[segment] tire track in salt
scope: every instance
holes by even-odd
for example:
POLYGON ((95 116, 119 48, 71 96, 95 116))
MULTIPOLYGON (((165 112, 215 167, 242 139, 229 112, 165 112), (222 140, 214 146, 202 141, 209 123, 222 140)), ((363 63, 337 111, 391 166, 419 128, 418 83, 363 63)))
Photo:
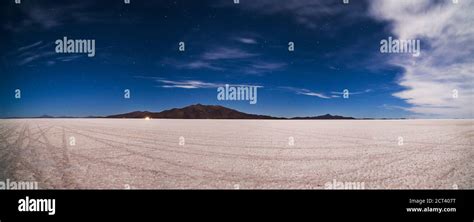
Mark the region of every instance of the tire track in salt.
MULTIPOLYGON (((46 150, 50 155, 51 159, 54 163, 54 167, 58 172, 60 177, 61 183, 60 187, 65 188, 75 188, 77 183, 76 182, 70 171, 72 167, 69 158, 67 148, 65 141, 65 135, 63 135, 63 143, 62 147, 57 147, 51 144, 51 143, 46 135, 46 131, 44 131, 38 124, 37 127, 40 132, 40 137, 45 141, 45 145, 46 150)), ((48 129, 54 128, 53 126, 48 129)))
MULTIPOLYGON (((19 178, 17 174, 22 166, 28 171, 33 173, 32 175, 35 181, 40 183, 44 182, 44 177, 41 171, 35 167, 30 163, 31 159, 25 159, 29 157, 23 157, 22 148, 24 142, 28 137, 31 134, 29 124, 26 122, 22 125, 23 127, 16 141, 8 147, 7 152, 8 152, 6 161, 4 160, 0 161, 6 163, 5 172, 6 178, 10 178, 16 180, 23 180, 23 178, 19 178)), ((29 140, 25 147, 27 149, 30 145, 31 141, 29 140)))
MULTIPOLYGON (((276 157, 276 155, 266 156, 262 156, 243 154, 227 153, 211 151, 203 150, 196 150, 199 152, 184 151, 175 149, 167 143, 163 143, 157 142, 151 139, 139 137, 130 137, 125 135, 121 135, 108 133, 99 132, 91 130, 85 130, 81 129, 81 131, 89 132, 95 134, 100 134, 117 137, 124 138, 131 138, 141 142, 148 142, 149 146, 145 146, 141 144, 133 144, 141 148, 145 148, 151 151, 161 151, 180 154, 184 154, 209 157, 213 158, 218 157, 230 159, 235 159, 237 158, 247 160, 277 161, 306 161, 329 160, 342 160, 347 159, 343 157, 337 158, 320 157, 308 156, 296 158, 290 158, 276 157), (166 148, 156 148, 156 145, 158 145, 166 148)), ((207 146, 205 147, 211 146, 215 147, 234 148, 240 149, 240 147, 230 146, 211 145, 207 144, 191 143, 187 142, 186 145, 207 146)), ((109 139, 101 138, 94 137, 96 139, 100 139, 111 143, 115 143, 126 146, 130 144, 109 139)), ((269 148, 276 151, 282 150, 292 150, 298 148, 269 148)), ((89 138, 94 136, 87 135, 89 138)))
MULTIPOLYGON (((238 174, 230 172, 224 171, 216 171, 205 168, 196 167, 191 165, 187 165, 181 164, 165 159, 152 156, 136 151, 125 148, 120 148, 118 149, 123 150, 129 153, 153 160, 158 160, 163 162, 174 166, 180 168, 186 168, 211 174, 212 176, 204 176, 195 177, 188 174, 180 174, 178 175, 189 177, 195 179, 205 179, 210 181, 215 180, 240 181, 260 181, 264 183, 293 183, 296 181, 292 178, 288 179, 264 179, 260 176, 253 176, 238 174)), ((98 138, 78 132, 66 126, 69 132, 78 134, 91 139, 94 141, 101 143, 114 148, 118 148, 112 143, 120 143, 115 141, 99 138, 98 138)), ((124 143, 121 143, 123 145, 128 145, 124 143)), ((147 149, 153 150, 151 147, 147 149)), ((108 161, 105 161, 107 163, 112 163, 108 161)), ((209 157, 215 157, 214 155, 209 157)), ((145 147, 139 147, 142 148, 147 148, 145 147)), ((298 181, 303 183, 303 181, 298 181)), ((101 162, 104 162, 102 159, 101 162)), ((97 160, 96 158, 93 159, 97 160)))

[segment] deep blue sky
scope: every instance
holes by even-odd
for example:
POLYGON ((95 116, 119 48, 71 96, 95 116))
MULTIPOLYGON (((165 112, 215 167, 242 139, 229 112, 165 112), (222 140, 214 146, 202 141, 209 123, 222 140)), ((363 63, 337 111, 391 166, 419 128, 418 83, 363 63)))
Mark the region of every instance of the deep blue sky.
POLYGON ((413 114, 403 108, 409 106, 402 100, 391 95, 403 89, 397 81, 404 69, 386 63, 388 56, 379 53, 380 40, 390 35, 389 23, 376 20, 367 15, 368 7, 365 1, 353 1, 348 5, 343 5, 342 1, 324 1, 318 10, 310 8, 306 15, 303 8, 296 11, 289 5, 291 1, 261 1, 241 0, 239 5, 233 5, 232 0, 214 1, 145 1, 131 0, 130 6, 118 1, 56 1, 24 1, 16 6, 13 1, 2 1, 0 20, 2 35, 0 73, 0 117, 41 115, 68 116, 106 115, 139 110, 157 111, 199 103, 221 105, 251 113, 290 117, 319 115, 327 113, 358 117, 407 117, 413 114), (217 84, 241 84, 264 86, 258 89, 258 103, 254 106, 245 101, 217 101, 217 84), (66 36, 72 39, 94 39, 96 43, 96 56, 90 58, 83 54, 56 54, 54 42, 66 36), (349 99, 343 99, 337 94, 348 88, 352 93, 349 99), (178 52, 178 44, 181 40, 186 43, 186 52, 178 52), (131 89, 131 99, 123 99, 123 89, 131 89), (289 41, 295 42, 295 52, 288 52, 287 46, 289 41), (14 92, 17 88, 22 90, 22 99, 14 99, 14 92))

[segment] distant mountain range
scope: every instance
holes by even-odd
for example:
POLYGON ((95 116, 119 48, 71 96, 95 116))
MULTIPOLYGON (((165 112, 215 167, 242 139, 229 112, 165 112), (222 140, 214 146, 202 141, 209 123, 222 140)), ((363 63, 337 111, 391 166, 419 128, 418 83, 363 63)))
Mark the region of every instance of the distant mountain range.
POLYGON ((347 117, 336 115, 325 114, 325 115, 309 117, 295 117, 290 119, 300 120, 299 119, 303 120, 314 119, 356 119, 352 117, 347 117))
POLYGON ((189 119, 296 119, 294 120, 303 119, 307 120, 310 119, 355 119, 351 117, 335 116, 328 114, 320 116, 308 117, 283 118, 264 115, 260 115, 250 114, 242 112, 232 109, 221 106, 213 105, 207 105, 197 104, 181 108, 176 108, 159 112, 138 111, 127 113, 107 116, 104 118, 143 118, 150 117, 148 118, 189 119))
POLYGON ((144 118, 148 117, 154 119, 281 119, 304 120, 318 120, 329 119, 333 120, 338 119, 356 119, 354 118, 327 114, 319 116, 285 118, 263 115, 249 114, 225 107, 216 105, 208 105, 197 104, 179 108, 175 108, 159 112, 137 111, 127 113, 104 116, 73 117, 71 116, 56 116, 45 115, 34 117, 9 117, 12 118, 144 118))

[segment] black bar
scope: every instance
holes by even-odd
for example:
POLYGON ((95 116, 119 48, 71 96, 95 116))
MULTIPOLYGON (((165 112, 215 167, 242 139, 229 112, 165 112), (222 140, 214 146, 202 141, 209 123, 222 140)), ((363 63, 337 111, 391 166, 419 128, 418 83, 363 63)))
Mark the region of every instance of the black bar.
POLYGON ((324 218, 342 219, 347 218, 385 221, 395 218, 406 220, 427 221, 439 220, 444 221, 473 221, 474 217, 474 190, 284 190, 137 190, 2 190, 0 194, 0 221, 5 222, 32 219, 40 217, 49 221, 64 221, 72 218, 89 221, 99 218, 116 218, 139 217, 161 219, 170 218, 174 220, 186 217, 197 219, 216 218, 225 221, 232 217, 244 219, 259 217, 280 219, 284 218, 293 219, 314 218, 310 221, 319 221, 324 218), (55 215, 50 215, 46 212, 18 212, 18 201, 27 196, 31 199, 55 199, 55 215), (456 212, 407 212, 407 208, 424 208, 455 208, 456 212), (422 200, 433 199, 433 203, 410 203, 410 199, 415 200, 422 200), (451 203, 434 203, 441 200, 456 200, 451 203), (219 215, 229 215, 225 218, 219 215))

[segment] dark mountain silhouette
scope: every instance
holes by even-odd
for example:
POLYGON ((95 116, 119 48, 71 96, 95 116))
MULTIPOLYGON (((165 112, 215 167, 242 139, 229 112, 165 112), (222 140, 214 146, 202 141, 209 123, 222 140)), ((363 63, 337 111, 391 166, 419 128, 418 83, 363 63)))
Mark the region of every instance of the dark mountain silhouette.
MULTIPOLYGON (((137 111, 128 113, 107 116, 104 118, 143 118, 148 117, 153 118, 186 119, 286 119, 288 118, 271 117, 273 116, 251 114, 245 113, 232 109, 221 106, 215 105, 207 105, 198 104, 180 108, 176 108, 167 110, 160 112, 137 111)), ((307 117, 296 117, 290 119, 355 119, 351 117, 333 116, 328 114, 323 116, 307 117)))
POLYGON ((107 116, 104 118, 140 118, 151 117, 155 118, 156 114, 158 114, 159 113, 155 113, 146 111, 134 111, 129 113, 119 114, 107 116))
POLYGON ((185 119, 278 119, 278 118, 269 116, 249 114, 241 112, 221 106, 213 105, 207 105, 197 104, 181 108, 176 108, 167 110, 160 112, 155 112, 139 111, 122 114, 108 116, 105 118, 143 118, 147 117, 154 118, 185 119))
POLYGON ((356 119, 352 117, 347 117, 335 115, 326 114, 326 115, 317 116, 311 117, 295 117, 290 119, 300 120, 299 119, 303 120, 314 119, 356 119))

